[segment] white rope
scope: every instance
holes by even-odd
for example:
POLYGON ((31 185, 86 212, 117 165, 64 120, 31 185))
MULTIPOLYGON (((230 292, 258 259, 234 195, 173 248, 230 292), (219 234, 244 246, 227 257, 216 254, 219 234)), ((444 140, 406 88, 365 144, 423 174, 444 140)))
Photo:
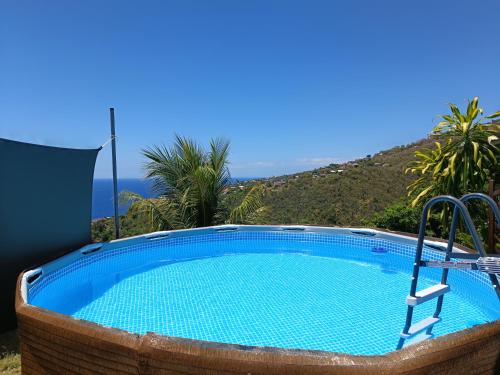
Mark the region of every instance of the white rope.
POLYGON ((111 138, 107 140, 101 147, 101 149, 108 145, 111 141, 114 141, 112 140, 119 138, 116 136, 111 136, 113 137, 109 137, 111 138))

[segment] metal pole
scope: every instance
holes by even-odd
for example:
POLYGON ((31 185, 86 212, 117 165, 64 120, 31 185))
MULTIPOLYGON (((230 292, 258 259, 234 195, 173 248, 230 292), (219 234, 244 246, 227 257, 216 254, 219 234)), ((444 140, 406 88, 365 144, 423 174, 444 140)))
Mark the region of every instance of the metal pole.
POLYGON ((113 190, 114 212, 115 236, 117 240, 120 236, 120 220, 118 208, 118 199, 117 176, 116 149, 115 123, 114 108, 110 108, 110 119, 111 131, 112 153, 113 180, 113 190))

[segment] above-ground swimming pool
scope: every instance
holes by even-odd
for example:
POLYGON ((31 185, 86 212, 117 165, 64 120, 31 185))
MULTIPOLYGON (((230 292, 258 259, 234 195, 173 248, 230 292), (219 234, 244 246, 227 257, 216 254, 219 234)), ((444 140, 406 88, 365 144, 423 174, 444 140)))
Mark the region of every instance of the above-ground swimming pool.
MULTIPOLYGON (((405 299, 409 292, 412 266, 416 244, 414 239, 374 231, 305 227, 284 227, 223 226, 207 229, 156 233, 133 239, 98 245, 91 245, 25 274, 23 281, 24 299, 30 305, 78 319, 139 335, 151 332, 159 335, 226 344, 345 353, 349 355, 380 355, 394 351, 404 324, 406 311, 405 299)), ((452 291, 445 295, 441 319, 433 328, 434 338, 500 319, 500 305, 486 274, 475 271, 451 270, 447 281, 452 291)), ((421 268, 418 291, 440 282, 441 270, 421 268)), ((436 299, 415 307, 414 322, 432 315, 436 305, 436 299)), ((424 247, 424 259, 442 259, 444 244, 424 247)))

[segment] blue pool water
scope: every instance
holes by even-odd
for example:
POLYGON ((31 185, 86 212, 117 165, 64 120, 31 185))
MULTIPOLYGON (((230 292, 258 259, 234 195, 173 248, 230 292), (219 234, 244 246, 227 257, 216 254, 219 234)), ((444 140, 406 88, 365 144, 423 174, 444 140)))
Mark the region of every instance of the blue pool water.
MULTIPOLYGON (((30 289, 30 303, 79 318, 141 334, 151 331, 165 335, 235 344, 323 350, 356 354, 381 354, 394 350, 404 322, 406 310, 405 299, 409 289, 413 246, 385 240, 319 234, 220 233, 201 236, 167 239, 96 253, 81 260, 81 268, 72 264, 60 270, 60 275, 30 289)), ((439 336, 500 318, 500 305, 484 278, 462 271, 452 272, 449 280, 452 290, 445 298, 441 322, 434 327, 434 335, 439 336)), ((425 269, 420 279, 419 290, 432 285, 439 280, 440 271, 425 269)), ((415 321, 433 314, 435 303, 429 302, 415 308, 415 321)), ((428 256, 439 258, 427 248, 428 256)))

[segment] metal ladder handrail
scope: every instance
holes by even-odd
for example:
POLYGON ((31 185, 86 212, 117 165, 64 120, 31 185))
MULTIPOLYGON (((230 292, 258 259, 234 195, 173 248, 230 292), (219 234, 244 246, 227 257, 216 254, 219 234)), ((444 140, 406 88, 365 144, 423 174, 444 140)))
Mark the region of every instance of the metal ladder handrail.
MULTIPOLYGON (((486 202, 492 211, 495 218, 496 223, 500 225, 500 209, 497 203, 489 196, 485 194, 481 193, 470 193, 461 197, 460 199, 464 204, 468 201, 474 199, 478 199, 486 202)), ((500 300, 500 284, 497 276, 489 273, 489 277, 491 281, 497 295, 500 300)), ((486 252, 481 241, 481 247, 482 245, 483 252, 482 256, 487 256, 486 252)))
MULTIPOLYGON (((409 297, 416 297, 416 291, 425 236, 428 215, 431 208, 437 203, 446 202, 454 205, 453 215, 446 252, 445 260, 449 260, 453 247, 459 215, 460 213, 472 238, 475 247, 479 253, 483 257, 487 255, 468 211, 464 203, 470 199, 484 199, 484 197, 478 193, 464 195, 463 200, 448 195, 438 196, 430 199, 424 206, 420 223, 415 259, 413 266, 412 279, 409 297)), ((402 334, 403 335, 408 335, 412 322, 414 306, 408 305, 406 319, 402 334)), ((439 295, 437 305, 433 317, 436 319, 441 311, 443 299, 443 295, 439 295)), ((444 269, 442 275, 441 284, 446 284, 448 273, 448 269, 444 269)), ((494 275, 489 275, 496 290, 497 294, 500 299, 500 291, 493 281, 493 277, 498 285, 498 281, 494 275)), ((406 339, 402 336, 398 342, 397 349, 401 349, 406 339)), ((430 335, 432 326, 427 329, 430 335)))
MULTIPOLYGON (((460 199, 464 204, 473 199, 477 199, 485 201, 493 211, 496 222, 500 225, 500 209, 494 200, 486 194, 480 193, 470 193, 461 197, 460 199)), ((449 261, 451 257, 451 253, 453 249, 453 245, 456 233, 456 229, 458 221, 458 211, 455 207, 453 215, 448 244, 445 256, 445 261, 449 261)), ((432 317, 437 318, 441 312, 444 295, 440 295, 438 299, 435 311, 432 317)), ((490 274, 489 277, 498 296, 500 290, 500 286, 498 284, 498 280, 496 276, 490 274)), ((441 279, 441 284, 446 284, 449 270, 448 268, 443 268, 441 279)), ((426 331, 426 335, 430 335, 434 326, 430 326, 426 331)), ((486 254, 485 250, 483 254, 486 254)))
MULTIPOLYGON (((458 213, 461 213, 464 221, 472 237, 474 245, 478 251, 482 256, 486 255, 484 248, 468 211, 464 203, 460 200, 452 196, 446 195, 431 198, 424 206, 422 216, 419 228, 419 233, 416 252, 416 258, 421 259, 425 237, 425 233, 428 214, 430 210, 436 203, 447 202, 454 205, 454 212, 452 222, 452 228, 455 223, 454 233, 456 230, 456 226, 458 222, 458 213)), ((416 289, 416 282, 418 278, 419 264, 415 262, 412 277, 412 285, 410 295, 414 296, 416 289)), ((448 247, 452 249, 453 248, 454 234, 450 229, 450 234, 448 242, 448 247)))
POLYGON ((500 209, 498 205, 493 198, 490 197, 490 196, 483 193, 470 193, 461 197, 460 200, 465 203, 470 200, 475 199, 477 199, 485 201, 489 206, 492 211, 496 221, 500 226, 500 209))

